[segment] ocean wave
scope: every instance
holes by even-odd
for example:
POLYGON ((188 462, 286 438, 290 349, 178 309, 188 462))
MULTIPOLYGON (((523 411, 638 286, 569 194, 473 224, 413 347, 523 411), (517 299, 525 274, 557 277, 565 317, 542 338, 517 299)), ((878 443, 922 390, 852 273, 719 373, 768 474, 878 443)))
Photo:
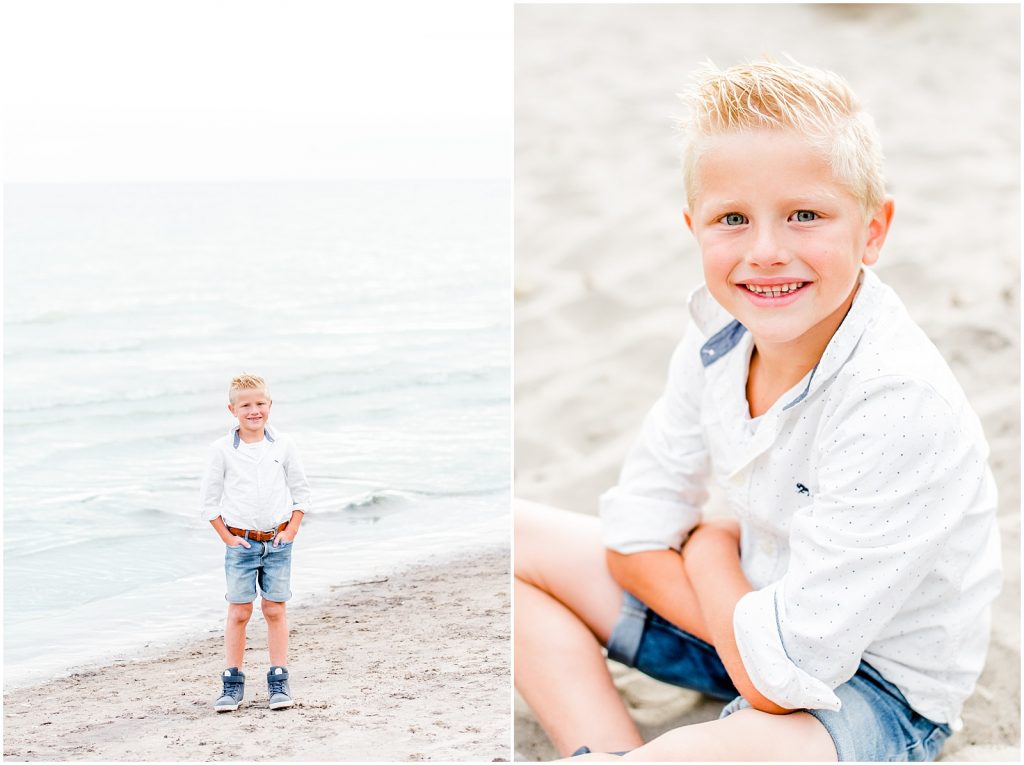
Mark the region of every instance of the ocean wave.
MULTIPOLYGON (((320 400, 327 397, 372 395, 466 383, 478 383, 492 381, 497 375, 507 375, 510 367, 503 363, 454 372, 431 370, 425 370, 417 376, 398 377, 390 381, 375 376, 380 371, 364 372, 365 382, 359 385, 350 384, 361 373, 342 369, 287 380, 273 381, 274 388, 288 387, 300 388, 303 384, 312 383, 318 380, 335 380, 345 378, 347 384, 330 389, 318 388, 309 395, 291 395, 287 398, 290 405, 320 400)), ((207 388, 178 388, 114 396, 86 397, 81 399, 50 404, 35 404, 27 406, 5 406, 4 412, 13 414, 57 412, 65 411, 67 407, 96 406, 115 404, 139 404, 166 399, 182 400, 194 397, 204 402, 214 395, 223 396, 222 390, 212 391, 207 388)), ((172 411, 178 414, 209 409, 206 405, 197 404, 188 410, 176 405, 172 411)), ((143 413, 151 416, 159 413, 148 409, 120 414, 127 417, 143 413)))
POLYGON ((22 317, 5 317, 5 324, 13 326, 40 324, 51 324, 73 319, 77 319, 83 316, 94 314, 96 312, 80 311, 73 311, 57 309, 53 309, 22 317))
POLYGON ((36 312, 26 309, 19 316, 17 312, 8 312, 4 318, 5 325, 13 326, 51 325, 56 323, 106 317, 123 320, 126 315, 148 317, 166 311, 176 315, 181 312, 183 302, 187 301, 192 311, 208 306, 218 306, 222 299, 219 295, 210 295, 203 297, 176 295, 157 297, 152 295, 144 296, 136 295, 121 299, 117 304, 109 302, 84 304, 75 307, 49 308, 36 312))
MULTIPOLYGON (((397 507, 415 500, 417 495, 428 496, 427 492, 420 493, 387 488, 375 488, 353 493, 336 489, 319 492, 316 502, 315 515, 326 515, 343 513, 370 508, 378 509, 383 506, 393 505, 397 507)), ((145 506, 130 508, 121 508, 126 514, 138 519, 173 519, 177 520, 190 519, 198 516, 198 510, 194 508, 145 506)), ((100 495, 93 495, 80 499, 81 503, 88 503, 103 499, 111 499, 100 495)), ((315 476, 310 476, 313 485, 322 485, 329 482, 315 476)))
POLYGON ((376 509, 386 505, 393 505, 406 504, 415 498, 412 493, 389 489, 370 491, 363 494, 345 500, 333 510, 328 506, 324 512, 328 513, 335 512, 348 512, 362 510, 371 508, 376 509))
MULTIPOLYGON (((144 403, 160 399, 174 399, 205 396, 210 396, 214 394, 209 388, 185 388, 178 386, 177 388, 134 394, 126 393, 115 396, 85 397, 73 400, 66 400, 51 404, 37 404, 26 406, 5 406, 4 413, 28 413, 58 411, 65 411, 68 407, 97 406, 116 404, 144 403)), ((154 414, 152 409, 143 410, 150 415, 154 414)), ((128 416, 140 413, 138 412, 122 413, 128 416)), ((175 407, 173 411, 181 413, 180 407, 175 407)), ((218 390, 220 397, 224 396, 223 391, 218 390)))
POLYGON ((413 495, 428 498, 461 497, 483 497, 501 494, 509 490, 509 483, 503 483, 496 485, 458 491, 434 490, 410 490, 409 493, 413 495))
POLYGON ((128 343, 90 346, 82 345, 77 345, 66 347, 48 347, 44 348, 34 344, 24 348, 15 350, 5 349, 4 358, 10 361, 14 361, 24 358, 45 358, 49 356, 68 356, 131 353, 146 349, 147 343, 140 341, 128 343))

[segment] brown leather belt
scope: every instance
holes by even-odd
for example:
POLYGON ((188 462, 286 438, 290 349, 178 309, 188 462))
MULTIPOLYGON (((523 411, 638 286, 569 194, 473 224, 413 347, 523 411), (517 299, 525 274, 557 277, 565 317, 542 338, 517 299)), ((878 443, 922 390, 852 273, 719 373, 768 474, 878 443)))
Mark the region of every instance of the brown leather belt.
POLYGON ((236 528, 228 526, 228 531, 234 535, 255 541, 263 542, 272 540, 282 531, 287 527, 288 522, 284 522, 275 529, 271 531, 258 531, 236 528))

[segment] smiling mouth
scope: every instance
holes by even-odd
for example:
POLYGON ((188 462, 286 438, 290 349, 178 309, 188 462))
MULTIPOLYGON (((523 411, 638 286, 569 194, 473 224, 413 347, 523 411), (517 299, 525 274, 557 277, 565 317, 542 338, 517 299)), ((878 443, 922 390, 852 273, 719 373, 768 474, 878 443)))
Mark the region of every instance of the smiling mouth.
POLYGON ((804 287, 808 282, 797 281, 784 284, 772 285, 765 285, 745 284, 739 285, 747 290, 761 297, 772 298, 776 298, 790 294, 804 287))

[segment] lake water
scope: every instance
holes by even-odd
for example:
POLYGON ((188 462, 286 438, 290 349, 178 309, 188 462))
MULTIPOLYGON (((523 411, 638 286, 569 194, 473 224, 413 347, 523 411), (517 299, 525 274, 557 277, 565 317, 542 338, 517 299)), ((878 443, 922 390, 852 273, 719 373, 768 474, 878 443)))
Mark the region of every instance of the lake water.
POLYGON ((267 378, 274 404, 270 423, 295 439, 313 488, 314 505, 296 542, 293 584, 297 604, 326 593, 331 585, 379 574, 405 563, 476 547, 507 544, 509 535, 511 379, 510 195, 507 183, 478 181, 350 182, 202 184, 18 185, 5 188, 4 481, 5 687, 34 682, 91 662, 220 627, 223 616, 223 545, 198 512, 198 489, 208 444, 233 425, 225 392, 232 376, 245 371, 267 378))

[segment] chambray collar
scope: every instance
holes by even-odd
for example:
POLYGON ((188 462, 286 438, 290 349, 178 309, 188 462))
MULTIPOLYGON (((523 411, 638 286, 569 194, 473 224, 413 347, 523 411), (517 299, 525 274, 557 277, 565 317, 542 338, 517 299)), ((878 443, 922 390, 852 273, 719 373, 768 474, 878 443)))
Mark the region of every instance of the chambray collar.
MULTIPOLYGON (((843 365, 853 351, 878 308, 884 287, 877 275, 862 266, 860 277, 860 288, 846 316, 827 346, 819 362, 809 374, 804 389, 782 409, 788 409, 802 401, 808 394, 834 375, 843 365)), ((700 349, 701 364, 706 368, 718 361, 738 345, 747 330, 739 321, 734 319, 713 298, 705 285, 700 285, 689 295, 688 306, 692 320, 708 339, 700 349)))
MULTIPOLYGON (((233 448, 238 449, 240 442, 239 426, 236 426, 233 430, 233 448)), ((273 443, 275 440, 270 431, 270 427, 265 425, 265 439, 269 442, 273 443)))

